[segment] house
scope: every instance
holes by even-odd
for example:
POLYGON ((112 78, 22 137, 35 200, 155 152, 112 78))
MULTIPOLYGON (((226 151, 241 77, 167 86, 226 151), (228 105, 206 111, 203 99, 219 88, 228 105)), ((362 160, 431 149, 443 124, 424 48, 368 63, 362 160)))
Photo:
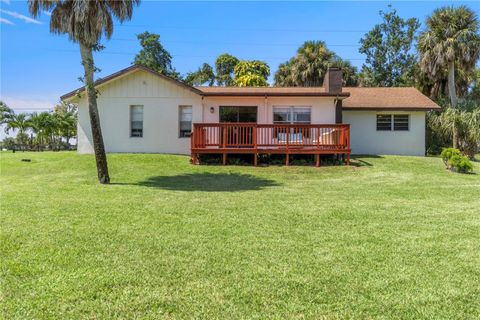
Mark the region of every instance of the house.
MULTIPOLYGON (((232 153, 272 153, 293 154, 297 153, 324 154, 345 154, 348 160, 349 154, 390 154, 423 156, 425 152, 425 116, 427 111, 440 109, 438 105, 414 88, 364 88, 342 87, 342 72, 337 69, 328 69, 323 87, 193 87, 141 66, 132 66, 97 81, 98 105, 106 152, 126 152, 191 154, 194 161, 200 153, 220 153, 226 155, 232 153)), ((92 139, 86 98, 83 87, 61 96, 61 100, 78 104, 78 153, 93 153, 92 139)))

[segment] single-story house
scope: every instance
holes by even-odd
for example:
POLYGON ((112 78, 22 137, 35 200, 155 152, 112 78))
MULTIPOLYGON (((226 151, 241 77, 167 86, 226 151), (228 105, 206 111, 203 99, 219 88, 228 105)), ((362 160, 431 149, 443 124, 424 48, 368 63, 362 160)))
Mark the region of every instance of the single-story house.
MULTIPOLYGON (((425 116, 427 111, 440 109, 438 105, 414 88, 376 88, 342 87, 342 72, 338 69, 328 69, 323 87, 193 87, 142 66, 131 66, 95 82, 98 93, 98 106, 106 152, 125 152, 191 154, 193 159, 201 153, 260 153, 361 154, 390 154, 423 156, 425 152, 425 116)), ((93 153, 93 149, 87 100, 83 87, 61 96, 62 101, 78 104, 78 153, 93 153)))

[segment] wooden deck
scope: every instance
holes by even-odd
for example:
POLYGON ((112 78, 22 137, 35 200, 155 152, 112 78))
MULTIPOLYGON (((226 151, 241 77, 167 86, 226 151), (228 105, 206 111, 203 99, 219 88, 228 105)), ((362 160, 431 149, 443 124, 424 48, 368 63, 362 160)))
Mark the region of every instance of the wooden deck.
POLYGON ((257 154, 286 154, 286 163, 288 167, 290 154, 316 154, 316 165, 320 166, 320 155, 325 154, 340 154, 345 155, 345 163, 349 164, 351 150, 350 145, 350 128, 348 124, 268 124, 246 123, 194 123, 191 138, 191 151, 192 163, 198 163, 198 156, 202 154, 223 154, 223 164, 227 164, 227 154, 254 154, 254 165, 257 165, 257 154))

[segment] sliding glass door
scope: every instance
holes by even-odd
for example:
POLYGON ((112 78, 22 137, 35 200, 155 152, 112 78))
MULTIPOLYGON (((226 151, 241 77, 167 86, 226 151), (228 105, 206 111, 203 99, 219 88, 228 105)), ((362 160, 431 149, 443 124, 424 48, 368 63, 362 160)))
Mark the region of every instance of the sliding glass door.
MULTIPOLYGON (((220 106, 219 119, 220 123, 257 123, 257 106, 220 106)), ((222 129, 222 134, 220 139, 223 143, 226 138, 226 144, 233 146, 240 144, 243 146, 236 146, 239 147, 249 147, 253 146, 253 127, 226 127, 222 129)))
POLYGON ((257 106, 220 106, 219 122, 248 122, 257 123, 257 106))

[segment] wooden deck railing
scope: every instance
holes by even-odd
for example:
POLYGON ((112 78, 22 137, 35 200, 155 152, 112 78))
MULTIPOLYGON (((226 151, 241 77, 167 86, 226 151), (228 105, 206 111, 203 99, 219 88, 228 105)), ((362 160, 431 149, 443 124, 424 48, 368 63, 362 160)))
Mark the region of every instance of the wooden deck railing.
POLYGON ((272 153, 291 154, 296 153, 319 154, 350 154, 350 129, 348 124, 268 124, 246 123, 194 123, 191 138, 192 158, 194 162, 198 154, 207 153, 224 153, 224 160, 227 153, 272 153))
POLYGON ((326 149, 345 150, 350 149, 349 124, 343 124, 322 125, 310 124, 306 125, 297 124, 291 125, 244 123, 195 123, 192 135, 192 149, 236 149, 240 148, 255 149, 282 149, 291 148, 326 149))

